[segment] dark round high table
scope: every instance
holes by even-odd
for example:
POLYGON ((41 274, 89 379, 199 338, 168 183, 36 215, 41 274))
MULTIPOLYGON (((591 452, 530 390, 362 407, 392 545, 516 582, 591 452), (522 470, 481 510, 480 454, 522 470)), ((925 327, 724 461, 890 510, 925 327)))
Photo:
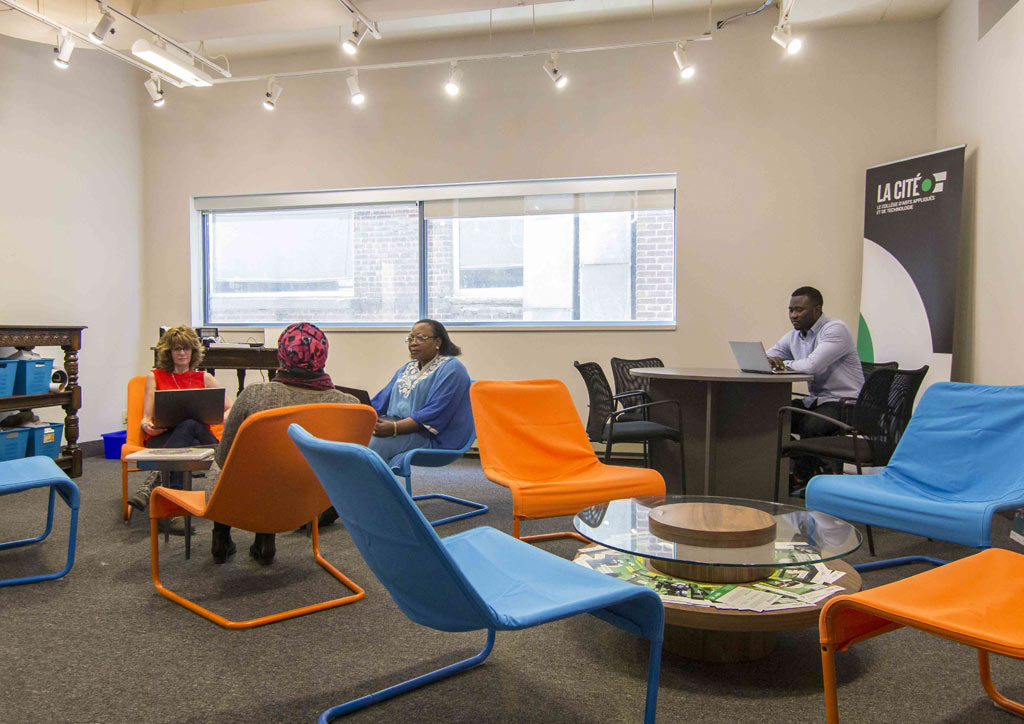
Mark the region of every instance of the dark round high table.
MULTIPOLYGON (((811 381, 812 375, 776 375, 743 372, 735 369, 691 368, 633 368, 630 374, 650 379, 650 395, 653 400, 673 399, 680 403, 683 421, 686 490, 678 490, 680 460, 677 444, 656 440, 651 443, 655 468, 663 475, 672 494, 729 496, 773 501, 779 407, 791 404, 792 383, 811 381)), ((663 405, 650 409, 654 421, 675 426, 674 411, 663 405)), ((788 476, 787 460, 783 459, 783 482, 788 476)), ((788 497, 788 487, 783 485, 782 500, 788 497)), ((789 435, 788 423, 783 435, 789 435)))

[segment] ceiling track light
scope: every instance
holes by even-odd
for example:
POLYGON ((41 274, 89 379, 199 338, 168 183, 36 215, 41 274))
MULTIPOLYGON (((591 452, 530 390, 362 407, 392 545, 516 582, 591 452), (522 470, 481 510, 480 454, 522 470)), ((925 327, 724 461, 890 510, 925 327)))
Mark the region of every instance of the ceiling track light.
POLYGON ((690 63, 685 52, 685 42, 678 42, 673 52, 673 56, 677 66, 681 79, 686 80, 692 78, 695 74, 695 66, 690 63))
POLYGON ((353 20, 353 28, 351 33, 341 44, 342 50, 349 55, 354 55, 358 52, 358 47, 369 31, 367 25, 357 18, 353 20))
POLYGON ((113 16, 107 8, 105 4, 100 3, 101 13, 101 17, 94 29, 90 34, 90 38, 96 43, 103 44, 108 34, 114 34, 115 30, 113 27, 115 20, 113 16))
POLYGON ((788 54, 793 55, 801 51, 802 45, 802 39, 792 37, 791 26, 787 23, 775 26, 772 33, 771 38, 774 42, 784 49, 788 54))
POLYGON ((278 82, 275 77, 271 77, 268 81, 267 89, 263 103, 264 108, 271 111, 275 110, 278 99, 283 91, 283 87, 278 82))
POLYGON ((131 53, 135 56, 177 78, 184 82, 197 87, 206 87, 212 85, 212 78, 202 70, 194 66, 192 58, 174 49, 158 45, 158 41, 155 37, 152 42, 142 39, 136 40, 131 47, 131 53))
POLYGON ((552 52, 550 57, 543 65, 544 70, 558 89, 564 88, 568 82, 568 77, 561 72, 558 67, 558 52, 552 52))
POLYGON ((462 77, 462 70, 458 66, 458 61, 451 61, 447 80, 444 86, 445 92, 450 96, 455 96, 459 94, 460 90, 460 85, 462 77))
POLYGON ((155 73, 143 84, 152 101, 153 106, 158 108, 164 105, 165 102, 164 93, 161 86, 161 80, 155 73))
POLYGON ((54 48, 54 52, 58 55, 54 58, 54 63, 58 68, 65 69, 69 67, 69 62, 73 51, 75 47, 75 39, 67 31, 62 29, 59 34, 57 47, 54 48))
POLYGON ((358 70, 353 70, 346 80, 349 90, 351 103, 358 106, 365 104, 365 96, 361 91, 359 87, 358 76, 358 70))

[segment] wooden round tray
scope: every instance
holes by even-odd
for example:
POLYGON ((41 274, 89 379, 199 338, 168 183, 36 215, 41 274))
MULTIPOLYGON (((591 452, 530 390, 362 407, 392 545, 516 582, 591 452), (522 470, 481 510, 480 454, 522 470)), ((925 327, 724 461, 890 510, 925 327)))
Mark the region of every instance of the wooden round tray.
POLYGON ((658 537, 673 542, 689 545, 719 548, 734 548, 758 546, 774 541, 777 523, 771 514, 757 509, 737 505, 713 503, 678 503, 657 507, 649 513, 649 530, 658 537))

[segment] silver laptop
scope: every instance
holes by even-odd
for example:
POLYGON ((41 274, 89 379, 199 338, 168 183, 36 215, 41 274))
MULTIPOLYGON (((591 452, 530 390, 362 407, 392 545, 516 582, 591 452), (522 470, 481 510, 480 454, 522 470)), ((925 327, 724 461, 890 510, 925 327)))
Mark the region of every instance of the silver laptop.
POLYGON ((769 374, 803 374, 797 371, 783 370, 774 370, 768 360, 766 352, 761 342, 752 342, 730 341, 729 343, 740 370, 746 372, 769 374))
POLYGON ((224 388, 215 387, 175 390, 156 390, 154 397, 154 426, 160 428, 170 428, 187 419, 193 419, 204 424, 221 424, 224 420, 224 406, 225 392, 224 388))

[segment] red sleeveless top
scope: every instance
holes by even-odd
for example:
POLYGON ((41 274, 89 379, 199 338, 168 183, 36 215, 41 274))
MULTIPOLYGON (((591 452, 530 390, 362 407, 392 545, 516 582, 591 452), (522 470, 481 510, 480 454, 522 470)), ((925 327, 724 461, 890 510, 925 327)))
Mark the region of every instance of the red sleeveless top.
POLYGON ((205 388, 205 373, 201 371, 190 371, 178 374, 169 372, 159 369, 153 369, 157 390, 192 389, 205 388))

